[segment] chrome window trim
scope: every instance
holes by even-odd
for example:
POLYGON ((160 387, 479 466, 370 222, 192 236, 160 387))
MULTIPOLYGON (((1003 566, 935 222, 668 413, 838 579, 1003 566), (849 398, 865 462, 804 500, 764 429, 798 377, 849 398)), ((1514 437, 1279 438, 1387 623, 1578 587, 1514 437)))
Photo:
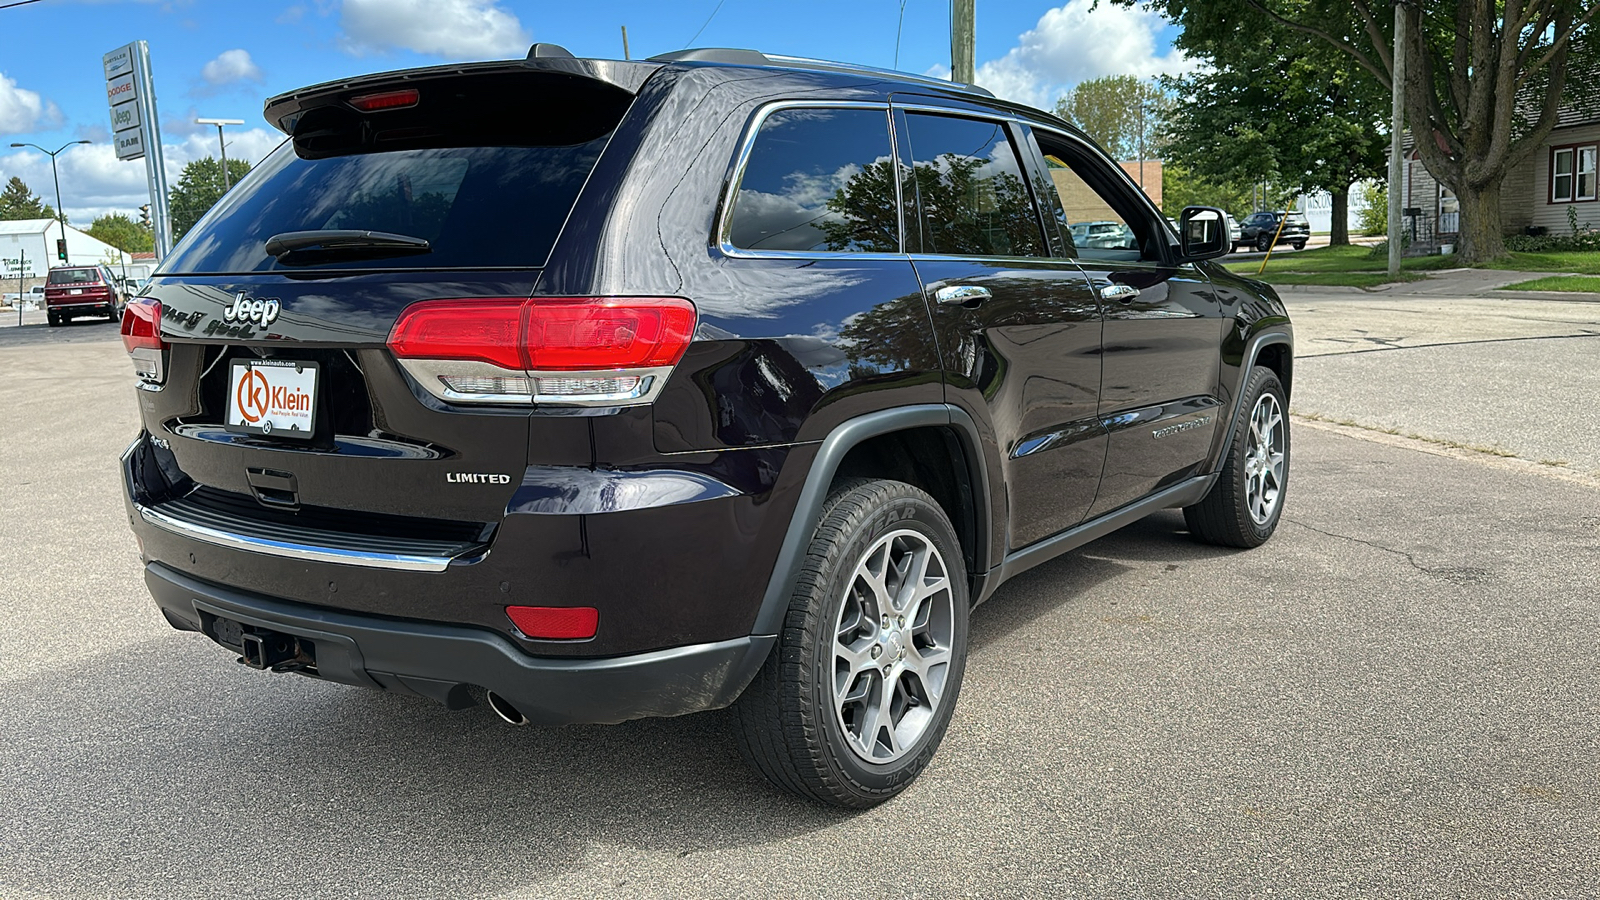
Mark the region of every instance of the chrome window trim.
POLYGON ((237 534, 181 520, 135 502, 134 508, 146 523, 168 532, 225 548, 309 562, 331 563, 393 570, 427 572, 444 572, 452 561, 452 557, 395 554, 345 550, 279 541, 237 534))
MULTIPOLYGON (((887 120, 885 134, 888 138, 890 151, 898 166, 894 127, 889 103, 885 101, 817 100, 779 100, 760 106, 745 127, 731 175, 724 189, 716 232, 719 251, 724 257, 758 259, 906 259, 905 253, 833 251, 789 251, 737 248, 731 241, 731 222, 734 204, 756 140, 764 123, 773 113, 788 109, 867 109, 882 110, 887 120)), ((897 176, 895 185, 897 208, 903 208, 902 186, 897 176)), ((903 249, 905 245, 903 214, 898 223, 899 246, 903 249)))

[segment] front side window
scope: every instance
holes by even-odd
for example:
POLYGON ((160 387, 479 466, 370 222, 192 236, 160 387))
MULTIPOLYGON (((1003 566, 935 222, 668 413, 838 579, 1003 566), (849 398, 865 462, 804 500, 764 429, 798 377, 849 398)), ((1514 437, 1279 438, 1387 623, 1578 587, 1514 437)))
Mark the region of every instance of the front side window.
POLYGON ((1045 257, 1049 256, 1031 195, 1025 182, 1017 155, 1003 123, 951 116, 913 113, 906 115, 913 166, 913 180, 918 199, 922 252, 966 256, 1045 257))
POLYGON ((1569 201, 1573 200, 1573 175, 1574 151, 1570 148, 1554 150, 1552 168, 1552 201, 1556 202, 1569 201))
POLYGON ((1077 256, 1084 259, 1135 261, 1147 258, 1142 248, 1157 245, 1150 233, 1150 223, 1131 196, 1118 189, 1120 176, 1107 161, 1098 159, 1088 149, 1073 142, 1036 129, 1035 136, 1046 162, 1050 178, 1070 227, 1077 256))
POLYGON ((899 252, 899 221, 894 162, 886 108, 785 108, 766 116, 753 144, 732 206, 727 235, 733 247, 750 250, 800 252, 899 252))

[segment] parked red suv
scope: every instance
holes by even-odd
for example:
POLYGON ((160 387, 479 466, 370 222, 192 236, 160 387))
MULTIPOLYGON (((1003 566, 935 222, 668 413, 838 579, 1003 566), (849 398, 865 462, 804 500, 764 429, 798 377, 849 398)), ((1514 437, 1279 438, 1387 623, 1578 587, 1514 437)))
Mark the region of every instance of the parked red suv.
POLYGON ((52 268, 49 272, 44 293, 49 325, 53 327, 78 316, 101 315, 112 321, 120 321, 122 302, 114 279, 103 265, 52 268))

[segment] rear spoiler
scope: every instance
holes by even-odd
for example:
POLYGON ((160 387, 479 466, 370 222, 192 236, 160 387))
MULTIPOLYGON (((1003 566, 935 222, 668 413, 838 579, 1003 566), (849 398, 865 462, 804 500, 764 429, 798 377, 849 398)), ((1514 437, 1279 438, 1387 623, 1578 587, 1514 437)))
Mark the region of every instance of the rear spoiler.
POLYGON ((584 59, 555 55, 534 55, 531 51, 529 59, 436 66, 380 73, 315 85, 269 98, 264 104, 264 116, 269 124, 286 134, 292 134, 301 114, 308 109, 344 103, 350 96, 387 88, 402 88, 421 83, 457 78, 520 72, 544 72, 568 75, 597 81, 636 95, 647 80, 663 66, 663 62, 584 59))

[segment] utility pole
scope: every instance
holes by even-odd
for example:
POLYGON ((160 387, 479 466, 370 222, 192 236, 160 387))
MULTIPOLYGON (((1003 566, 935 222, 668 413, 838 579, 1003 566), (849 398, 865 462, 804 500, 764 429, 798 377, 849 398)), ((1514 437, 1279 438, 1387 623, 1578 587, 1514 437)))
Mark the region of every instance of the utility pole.
POLYGON ((1404 99, 1406 76, 1406 14, 1403 2, 1396 2, 1395 9, 1392 86, 1391 148, 1388 177, 1388 278, 1398 281, 1402 256, 1403 230, 1401 222, 1402 200, 1402 136, 1404 121, 1404 99))
POLYGON ((626 25, 621 25, 621 33, 625 60, 631 60, 626 25))
POLYGON ((224 194, 231 188, 228 170, 223 135, 223 129, 225 125, 240 125, 245 124, 244 120, 212 118, 196 118, 196 124, 209 125, 214 125, 218 131, 220 156, 224 189, 224 194))
POLYGON ((951 0, 951 60, 952 80, 958 83, 975 84, 975 0, 951 0))

